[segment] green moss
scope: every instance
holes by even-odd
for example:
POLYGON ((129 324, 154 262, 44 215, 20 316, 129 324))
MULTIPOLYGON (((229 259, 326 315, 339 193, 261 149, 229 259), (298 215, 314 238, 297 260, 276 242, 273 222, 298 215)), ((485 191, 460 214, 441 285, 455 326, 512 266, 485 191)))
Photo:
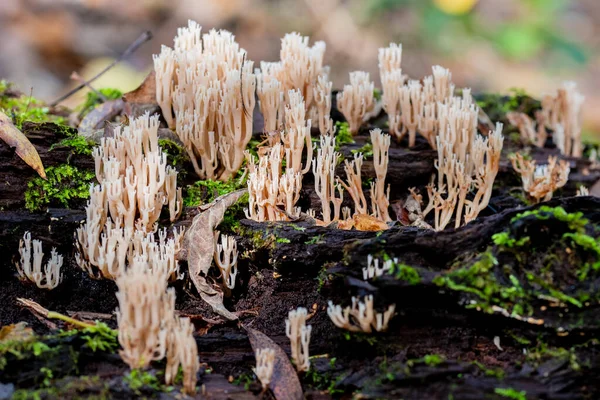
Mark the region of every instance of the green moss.
POLYGON ((285 238, 279 238, 279 236, 276 240, 276 243, 287 244, 292 242, 289 239, 285 238))
POLYGON ((141 396, 143 390, 148 390, 162 392, 169 392, 173 390, 173 387, 162 384, 157 376, 147 371, 143 371, 135 368, 123 377, 123 381, 128 385, 131 390, 139 396, 141 396))
POLYGON ((376 101, 380 101, 382 98, 382 91, 378 88, 374 88, 373 93, 373 95, 376 101))
POLYGON ((31 96, 21 95, 17 97, 7 95, 6 91, 10 88, 10 84, 3 80, 0 84, 0 110, 12 118, 15 125, 18 129, 22 129, 23 123, 27 121, 39 123, 44 122, 53 122, 59 124, 65 124, 66 120, 62 117, 53 115, 49 113, 49 109, 44 102, 31 96))
POLYGON ((506 120, 506 113, 513 111, 520 111, 532 116, 535 111, 541 109, 541 105, 539 101, 534 99, 522 90, 520 89, 511 89, 509 95, 493 94, 479 94, 474 96, 475 100, 479 107, 489 116, 492 121, 506 120))
POLYGON ((325 284, 333 279, 333 274, 329 274, 328 271, 330 264, 324 264, 321 268, 316 278, 318 284, 317 285, 317 292, 321 292, 321 291, 325 284))
POLYGON ((392 275, 398 280, 405 281, 410 284, 413 285, 419 284, 421 281, 420 275, 416 269, 408 265, 401 263, 393 263, 389 272, 392 275))
POLYGON ((0 95, 4 95, 4 91, 5 93, 9 88, 10 90, 11 85, 7 80, 3 79, 1 80, 0 81, 0 95))
POLYGON ((524 391, 517 391, 516 389, 510 388, 495 388, 494 392, 500 396, 516 400, 526 400, 526 392, 524 391))
POLYGON ((252 230, 242 230, 243 233, 240 235, 247 237, 250 241, 254 249, 272 249, 276 241, 276 237, 272 233, 256 231, 252 230))
POLYGON ((52 151, 58 148, 70 148, 73 154, 86 155, 91 156, 95 143, 89 140, 82 136, 78 135, 74 135, 65 138, 58 142, 51 145, 49 151, 52 151))
POLYGON ((244 209, 248 207, 249 196, 246 192, 237 202, 226 210, 224 217, 221 223, 219 224, 218 229, 224 232, 233 232, 237 233, 241 226, 239 221, 247 217, 245 217, 244 209))
MULTIPOLYGON (((337 374, 332 370, 335 366, 336 357, 329 360, 329 368, 331 369, 321 372, 317 371, 311 363, 310 369, 304 374, 303 383, 318 390, 323 391, 332 396, 343 393, 344 391, 336 388, 345 375, 337 374)), ((312 360, 315 357, 311 357, 312 360)))
POLYGON ((522 213, 512 219, 507 231, 495 234, 491 237, 496 246, 481 254, 472 265, 465 267, 458 266, 450 271, 435 278, 434 283, 454 291, 464 293, 470 299, 464 302, 470 307, 492 312, 495 305, 506 310, 514 316, 532 316, 541 306, 551 302, 565 307, 572 306, 582 309, 590 299, 599 299, 600 295, 595 285, 590 286, 586 280, 597 279, 600 274, 600 239, 593 237, 586 232, 595 233, 594 227, 584 218, 582 213, 568 213, 560 207, 543 207, 522 213), (572 265, 572 268, 565 269, 564 265, 572 265), (572 284, 575 278, 580 284, 572 284))
POLYGON ((101 381, 98 376, 82 376, 78 377, 69 377, 54 381, 52 387, 36 389, 35 390, 21 389, 14 391, 12 400, 29 400, 52 399, 65 399, 72 398, 79 399, 81 398, 103 400, 112 398, 108 382, 101 381))
POLYGON ((377 337, 363 332, 357 332, 343 331, 342 333, 345 340, 363 344, 365 343, 370 346, 373 346, 377 344, 377 337))
POLYGON ((179 174, 185 174, 185 169, 182 170, 181 168, 185 162, 189 161, 189 157, 184 147, 172 140, 163 138, 158 140, 158 143, 161 149, 167 156, 167 160, 168 164, 178 169, 179 174))
POLYGON ((47 180, 37 177, 30 181, 25 192, 25 205, 28 210, 33 211, 38 211, 47 206, 61 206, 67 208, 72 206, 74 201, 89 199, 89 190, 90 184, 95 176, 94 172, 86 170, 80 170, 73 166, 65 164, 46 169, 47 180))
POLYGON ((358 149, 355 149, 351 150, 351 153, 354 154, 362 153, 364 158, 366 159, 373 156, 373 147, 371 143, 367 143, 358 149))
POLYGON ((583 213, 579 212, 572 213, 568 213, 561 207, 556 207, 542 206, 534 210, 529 210, 518 214, 511 219, 511 223, 521 220, 528 217, 532 216, 540 220, 548 220, 552 218, 562 222, 567 222, 569 229, 579 232, 584 232, 586 225, 590 222, 585 218, 583 217, 583 213))
POLYGON ((323 241, 324 235, 322 234, 320 235, 314 236, 312 237, 307 241, 303 244, 309 245, 326 243, 323 241))
POLYGON ((248 144, 247 149, 251 155, 255 158, 258 158, 258 150, 259 146, 262 142, 261 140, 253 139, 251 139, 248 144))
POLYGON ((494 273, 494 268, 499 265, 496 257, 489 251, 482 254, 476 262, 469 267, 465 268, 460 268, 445 275, 441 275, 434 278, 433 282, 440 286, 446 287, 451 290, 466 293, 473 295, 476 299, 468 304, 467 308, 480 308, 487 312, 492 312, 492 306, 497 305, 504 308, 509 307, 514 314, 522 315, 524 311, 528 316, 532 311, 531 306, 524 302, 525 294, 518 280, 514 277, 507 276, 509 284, 503 285, 498 282, 494 273))
POLYGON ((52 348, 42 341, 44 339, 34 335, 24 340, 8 340, 0 342, 0 371, 4 370, 7 366, 9 357, 19 360, 23 360, 32 357, 50 357, 57 352, 57 348, 52 348))
POLYGON ((445 361, 445 357, 441 355, 437 354, 428 354, 423 357, 423 360, 425 364, 431 366, 435 366, 439 365, 445 361))
POLYGON ((424 364, 428 366, 432 366, 434 367, 439 365, 446 361, 445 356, 438 354, 428 354, 423 357, 416 359, 410 359, 406 361, 406 367, 411 368, 418 364, 424 364))
POLYGON ((497 234, 492 235, 492 239, 494 243, 498 246, 503 246, 512 248, 513 247, 520 247, 528 243, 530 240, 529 236, 526 236, 517 240, 511 237, 508 232, 495 233, 497 234))
POLYGON ((505 375, 505 372, 500 368, 496 368, 494 369, 488 368, 483 364, 477 361, 473 361, 472 364, 474 365, 482 371, 485 375, 485 376, 494 377, 498 379, 503 379, 505 375))
POLYGON ((240 182, 240 179, 231 179, 225 182, 221 181, 207 180, 201 180, 196 182, 192 185, 188 185, 184 194, 184 205, 190 207, 209 203, 213 201, 218 197, 232 192, 241 188, 245 187, 245 181, 240 182))
POLYGON ((345 144, 350 144, 354 143, 353 137, 350 131, 348 122, 339 122, 339 120, 336 124, 336 132, 335 136, 336 140, 336 150, 339 150, 340 147, 345 144))
POLYGON ((233 385, 239 386, 243 385, 244 389, 244 390, 248 391, 250 387, 250 386, 255 380, 254 375, 249 373, 243 373, 236 377, 232 382, 233 385))
POLYGON ((586 234, 579 232, 573 233, 565 233, 562 238, 570 240, 571 246, 578 247, 583 250, 591 253, 595 255, 594 259, 590 262, 583 263, 578 269, 577 274, 580 281, 583 281, 587 279, 591 270, 596 272, 600 270, 600 238, 594 238, 586 234))
POLYGON ((79 336, 86 341, 85 346, 95 352, 97 351, 113 353, 117 351, 119 347, 118 340, 118 331, 110 328, 108 325, 102 322, 97 322, 94 326, 79 330, 72 330, 60 333, 63 336, 79 336))
POLYGON ((553 359, 562 362, 568 363, 569 368, 575 371, 579 371, 584 368, 590 368, 590 359, 594 354, 599 343, 598 339, 592 339, 584 343, 574 345, 569 348, 558 347, 550 345, 538 337, 534 346, 528 347, 527 350, 526 361, 535 367, 542 365, 553 359))
POLYGON ((113 88, 100 88, 97 92, 91 91, 88 92, 85 102, 81 104, 78 109, 82 116, 86 114, 99 104, 103 103, 105 101, 96 93, 98 92, 102 94, 106 100, 113 100, 121 98, 123 94, 120 90, 113 88))
MULTIPOLYGON (((14 376, 15 368, 27 370, 28 380, 32 382, 31 388, 18 390, 13 394, 13 398, 20 399, 61 398, 72 398, 79 393, 85 393, 88 388, 92 387, 98 398, 109 398, 109 388, 107 384, 102 384, 97 377, 72 377, 79 373, 80 354, 87 349, 94 352, 113 353, 119 348, 117 337, 117 331, 110 329, 105 323, 97 323, 96 325, 82 330, 74 330, 43 336, 38 336, 23 329, 21 336, 17 330, 14 339, 7 339, 0 341, 0 371, 10 371, 14 376), (36 371, 30 369, 29 365, 43 365, 40 369, 36 371)), ((11 326, 2 329, 2 333, 6 336, 6 328, 10 329, 9 334, 19 327, 11 326)))

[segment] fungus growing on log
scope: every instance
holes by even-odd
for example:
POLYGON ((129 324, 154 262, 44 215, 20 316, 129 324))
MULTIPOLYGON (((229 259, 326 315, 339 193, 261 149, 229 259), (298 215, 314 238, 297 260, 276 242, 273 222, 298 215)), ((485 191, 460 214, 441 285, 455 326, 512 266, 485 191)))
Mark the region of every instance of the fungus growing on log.
POLYGON ((255 354, 256 362, 256 367, 254 368, 254 372, 260 381, 264 392, 268 389, 273 373, 275 354, 275 350, 268 348, 261 348, 256 350, 255 354))
POLYGON ((557 156, 548 156, 548 165, 540 165, 536 166, 535 160, 527 160, 519 153, 509 156, 513 167, 521 176, 524 191, 537 203, 550 200, 552 198, 553 192, 567 183, 570 170, 569 164, 566 160, 561 160, 557 163, 557 156))
POLYGON ((327 225, 331 222, 339 220, 343 198, 343 192, 339 185, 336 185, 335 170, 338 159, 340 155, 335 150, 335 137, 328 135, 321 135, 320 140, 320 147, 314 160, 312 166, 315 183, 315 190, 321 201, 322 211, 322 222, 327 225), (337 198, 335 192, 337 188, 338 194, 337 198))
POLYGON ((116 282, 118 289, 116 295, 120 306, 116 311, 118 327, 118 339, 122 349, 119 353, 124 362, 128 364, 131 369, 146 368, 152 361, 164 358, 167 350, 168 339, 175 310, 175 292, 173 288, 167 289, 168 274, 166 270, 159 268, 150 268, 148 264, 140 260, 135 260, 128 268, 117 277, 116 282))
POLYGON ((15 263, 17 271, 21 280, 28 280, 36 284, 38 288, 51 290, 57 287, 61 280, 62 276, 60 271, 63 263, 63 256, 57 253, 56 248, 52 248, 50 257, 42 269, 44 255, 41 240, 31 240, 31 233, 27 231, 19 242, 19 246, 20 262, 15 263))
POLYGON ((166 156, 157 144, 158 116, 150 117, 148 113, 131 121, 129 126, 115 128, 112 138, 102 138, 100 145, 93 150, 97 178, 100 184, 90 186, 90 197, 86 209, 86 222, 76 230, 77 244, 76 263, 92 277, 114 279, 125 268, 126 262, 131 263, 134 256, 144 256, 147 262, 168 262, 171 276, 177 277, 177 263, 175 259, 175 251, 182 236, 180 231, 174 231, 174 238, 166 240, 166 231, 161 234, 157 245, 154 232, 157 228, 157 221, 164 205, 168 205, 170 218, 173 222, 182 210, 182 198, 181 189, 176 189, 177 171, 166 164, 166 156))
POLYGON ((168 385, 173 384, 181 366, 183 373, 183 385, 185 393, 189 395, 194 394, 197 380, 197 372, 200 366, 198 358, 198 350, 196 342, 193 335, 194 331, 194 327, 189 318, 183 318, 175 316, 171 324, 167 346, 167 362, 165 370, 165 383, 168 385))
POLYGON ((357 134, 363 122, 366 115, 374 109, 374 83, 371 81, 368 73, 361 71, 350 72, 350 84, 344 86, 344 90, 337 94, 337 106, 348 122, 350 131, 353 135, 357 134))
POLYGON ((389 204, 389 187, 385 191, 385 181, 387 173, 389 158, 388 152, 390 145, 390 136, 384 133, 379 129, 373 129, 370 134, 373 151, 373 162, 376 175, 375 183, 371 183, 370 191, 372 215, 383 222, 391 221, 388 210, 389 204))
POLYGON ((174 41, 174 49, 164 46, 159 55, 154 56, 157 88, 157 100, 170 127, 175 127, 176 133, 184 144, 197 175, 203 179, 217 179, 225 181, 232 177, 240 168, 244 159, 244 151, 252 135, 253 113, 255 105, 256 78, 253 72, 253 62, 246 59, 246 51, 241 49, 230 32, 223 30, 212 30, 201 36, 201 26, 190 20, 187 27, 179 28, 174 41), (174 111, 174 118, 171 117, 171 105, 174 111))
POLYGON ((234 237, 227 235, 220 235, 217 230, 215 233, 215 238, 220 236, 221 242, 217 244, 215 248, 214 259, 215 263, 219 269, 224 286, 231 290, 235 287, 235 281, 237 273, 237 257, 238 259, 237 243, 234 237))
POLYGON ((547 95, 542 99, 541 119, 546 127, 551 129, 555 132, 560 131, 559 137, 552 137, 555 143, 563 155, 577 157, 581 157, 583 152, 581 137, 581 108, 584 101, 585 97, 577 91, 577 87, 575 82, 564 82, 561 88, 559 88, 555 96, 547 95))
POLYGON ((391 270, 392 266, 398 262, 397 258, 390 259, 380 262, 380 259, 376 258, 369 254, 367 258, 367 267, 363 267, 362 271, 363 273, 363 280, 368 280, 377 277, 383 276, 383 274, 391 270))
POLYGON ((309 345, 312 326, 306 325, 307 313, 306 308, 300 307, 295 310, 290 311, 286 320, 286 335, 290 340, 292 361, 293 360, 297 370, 298 371, 308 371, 310 366, 309 353, 309 345))
POLYGON ((360 332, 371 333, 373 329, 378 332, 387 330, 388 324, 395 311, 395 304, 389 306, 384 313, 375 313, 373 306, 373 296, 369 295, 364 297, 364 302, 359 301, 356 297, 352 297, 352 305, 343 309, 340 305, 334 305, 330 300, 328 303, 327 314, 335 325, 340 328, 353 332, 360 332))

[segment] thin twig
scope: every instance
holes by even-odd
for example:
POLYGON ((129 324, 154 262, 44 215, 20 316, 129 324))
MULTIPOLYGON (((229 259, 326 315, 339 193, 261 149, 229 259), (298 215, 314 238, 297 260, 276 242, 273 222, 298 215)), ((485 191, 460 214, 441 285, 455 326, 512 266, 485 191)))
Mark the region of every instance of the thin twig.
POLYGON ((88 82, 76 72, 74 71, 73 71, 70 77, 71 79, 76 81, 84 85, 98 96, 102 101, 102 102, 106 102, 108 100, 101 92, 96 89, 88 82))
MULTIPOLYGON (((143 44, 153 38, 150 31, 144 31, 122 54, 122 55, 115 60, 109 65, 92 78, 86 82, 89 84, 101 76, 125 58, 134 52, 143 44)), ((80 90, 87 86, 85 83, 81 84, 50 104, 51 108, 57 105, 80 90)))
POLYGON ((30 299, 17 298, 17 304, 23 306, 31 311, 34 315, 42 317, 48 319, 57 319, 78 327, 83 329, 86 328, 90 328, 95 326, 95 324, 89 324, 56 312, 50 311, 41 306, 40 304, 30 299))

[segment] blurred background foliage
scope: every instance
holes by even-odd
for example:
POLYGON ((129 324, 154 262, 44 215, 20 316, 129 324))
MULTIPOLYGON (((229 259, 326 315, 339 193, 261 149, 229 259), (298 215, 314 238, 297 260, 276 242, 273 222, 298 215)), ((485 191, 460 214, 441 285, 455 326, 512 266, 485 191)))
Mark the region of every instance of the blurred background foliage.
MULTIPOLYGON (((600 79, 600 0, 140 0, 136 1, 108 0, 1 0, 0 5, 0 77, 14 81, 26 93, 33 87, 34 95, 50 101, 77 83, 70 80, 71 72, 75 71, 87 78, 109 63, 144 30, 151 30, 156 37, 94 85, 98 87, 110 86, 126 91, 136 87, 152 66, 151 54, 159 52, 161 44, 171 45, 177 27, 185 24, 188 17, 197 20, 205 29, 220 28, 231 30, 254 62, 277 60, 282 34, 295 30, 327 43, 326 62, 331 65, 334 87, 340 87, 347 81, 350 70, 367 70, 378 84, 377 49, 390 42, 400 42, 404 45, 403 70, 414 79, 430 73, 431 65, 439 64, 451 68, 456 85, 472 87, 476 92, 487 91, 507 93, 510 88, 519 87, 536 96, 552 92, 565 80, 575 80, 586 97, 584 116, 586 132, 600 132, 600 79)), ((86 97, 69 99, 72 107, 86 97)))
MULTIPOLYGON (((577 37, 570 37, 560 26, 561 14, 568 11, 570 2, 566 0, 520 0, 518 5, 509 18, 503 19, 498 13, 498 9, 488 10, 497 14, 492 18, 486 18, 487 13, 477 9, 478 0, 436 0, 432 1, 410 0, 376 0, 368 3, 365 22, 372 23, 392 10, 410 9, 415 13, 418 24, 417 29, 413 32, 417 41, 422 45, 430 47, 434 51, 440 51, 450 55, 470 40, 478 40, 487 42, 503 56, 513 60, 525 60, 533 58, 544 52, 554 52, 558 62, 573 62, 581 64, 587 62, 586 46, 577 42, 577 37)), ((490 1, 481 0, 481 8, 489 7, 494 3, 500 4, 504 0, 490 1)), ((504 12, 511 11, 509 6, 504 12)))

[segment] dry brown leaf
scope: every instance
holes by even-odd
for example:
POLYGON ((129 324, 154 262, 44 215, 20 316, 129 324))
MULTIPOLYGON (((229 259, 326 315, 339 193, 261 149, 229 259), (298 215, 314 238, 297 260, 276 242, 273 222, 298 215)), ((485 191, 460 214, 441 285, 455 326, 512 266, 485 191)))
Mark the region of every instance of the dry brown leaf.
POLYGON ((353 218, 354 222, 354 226, 356 230, 363 231, 379 231, 388 229, 388 225, 384 222, 372 216, 364 214, 356 214, 353 218))
POLYGON ((185 237, 185 247, 187 250, 187 255, 189 274, 201 297, 205 301, 212 307, 214 312, 230 320, 234 320, 239 317, 235 314, 227 310, 223 304, 223 293, 219 284, 213 284, 207 281, 208 272, 212 262, 215 248, 214 235, 214 230, 218 224, 222 221, 226 210, 240 199, 247 191, 245 188, 225 195, 218 198, 213 202, 206 206, 205 210, 194 218, 190 227, 186 232, 185 237))
POLYGON ((30 327, 28 327, 26 322, 17 322, 19 323, 3 326, 0 330, 0 343, 6 343, 12 341, 17 341, 19 342, 29 340, 36 336, 34 332, 30 327))
POLYGON ((120 99, 113 100, 110 100, 96 106, 83 118, 78 127, 79 134, 85 137, 89 137, 95 130, 103 128, 105 125, 106 121, 112 121, 114 118, 122 113, 124 105, 124 101, 120 99))
POLYGON ((304 398, 301 385, 294 367, 293 367, 286 354, 278 345, 262 332, 251 328, 245 328, 248 334, 249 339, 254 353, 257 349, 266 348, 274 349, 275 355, 273 373, 269 386, 277 400, 300 400, 304 398))
POLYGON ((345 230, 351 230, 354 226, 354 220, 350 218, 350 219, 338 221, 338 229, 345 230))
POLYGON ((134 90, 123 95, 124 99, 129 103, 144 104, 156 103, 156 81, 154 69, 144 80, 140 86, 134 90))
POLYGON ((0 111, 0 139, 7 143, 11 148, 15 148, 16 153, 24 162, 35 170, 42 178, 46 179, 46 173, 40 157, 37 151, 25 135, 19 130, 15 126, 7 115, 0 111))

